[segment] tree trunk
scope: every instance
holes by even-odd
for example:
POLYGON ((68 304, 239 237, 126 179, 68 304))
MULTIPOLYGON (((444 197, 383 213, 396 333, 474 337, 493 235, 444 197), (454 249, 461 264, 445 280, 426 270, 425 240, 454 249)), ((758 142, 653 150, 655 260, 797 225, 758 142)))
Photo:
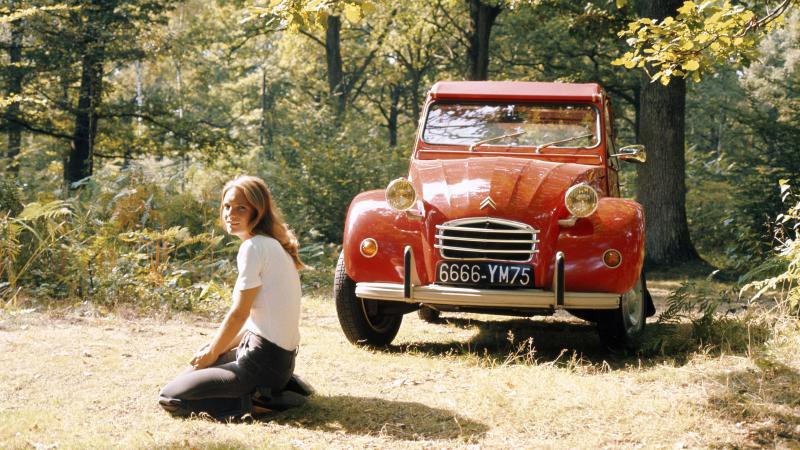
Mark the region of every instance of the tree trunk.
POLYGON ((491 30, 496 18, 503 9, 499 6, 493 6, 482 3, 481 0, 467 0, 469 9, 470 19, 470 25, 468 29, 468 36, 469 46, 467 50, 468 79, 473 80, 488 80, 489 51, 489 46, 491 30))
POLYGON ((274 95, 270 90, 267 78, 267 72, 265 67, 262 67, 261 94, 261 99, 260 103, 261 109, 261 115, 259 139, 260 145, 264 152, 266 159, 271 160, 274 158, 271 147, 273 143, 273 129, 274 125, 272 116, 273 102, 274 95))
POLYGON ((412 78, 410 89, 411 100, 412 116, 413 123, 418 123, 420 118, 422 103, 420 91, 421 79, 422 75, 418 73, 413 73, 412 78))
MULTIPOLYGON (((141 115, 143 111, 143 73, 141 60, 136 60, 134 63, 135 75, 135 90, 134 105, 137 116, 133 120, 133 124, 135 128, 135 135, 137 139, 141 137, 143 133, 142 128, 143 127, 141 115)), ((122 169, 126 169, 129 168, 133 160, 132 146, 126 144, 123 156, 123 162, 122 169)))
MULTIPOLYGON (((10 74, 8 81, 7 92, 9 96, 21 95, 22 89, 22 70, 20 66, 22 59, 22 50, 23 24, 20 19, 11 23, 11 40, 8 48, 9 62, 11 67, 10 74)), ((18 122, 20 115, 20 103, 16 101, 7 106, 7 131, 8 145, 6 154, 7 162, 6 170, 11 174, 17 174, 19 168, 17 158, 21 149, 21 145, 22 129, 18 122)))
POLYGON ((65 171, 65 182, 69 185, 87 177, 93 173, 93 155, 95 138, 97 130, 97 109, 101 100, 103 69, 105 53, 104 45, 99 38, 97 24, 93 24, 90 20, 84 33, 82 61, 82 71, 78 102, 75 117, 75 125, 73 137, 73 145, 67 160, 65 171))
MULTIPOLYGON (((646 256, 649 264, 668 265, 700 259, 690 239, 685 209, 686 190, 685 179, 685 113, 686 79, 673 78, 667 87, 658 82, 652 84, 645 75, 642 85, 639 115, 639 141, 646 146, 648 151, 648 161, 637 169, 637 200, 644 206, 646 222, 646 256)), ((668 16, 676 14, 676 9, 682 5, 683 0, 640 1, 641 16, 661 20, 668 16)))
POLYGON ((399 105, 401 94, 401 88, 398 86, 391 86, 390 91, 390 105, 389 114, 387 122, 387 126, 389 134, 389 143, 390 147, 397 147, 398 122, 399 110, 399 105))
POLYGON ((344 91, 344 79, 343 66, 341 52, 341 41, 340 37, 341 21, 339 16, 330 15, 327 19, 326 40, 325 40, 329 93, 332 107, 337 118, 341 118, 346 106, 346 97, 344 91))

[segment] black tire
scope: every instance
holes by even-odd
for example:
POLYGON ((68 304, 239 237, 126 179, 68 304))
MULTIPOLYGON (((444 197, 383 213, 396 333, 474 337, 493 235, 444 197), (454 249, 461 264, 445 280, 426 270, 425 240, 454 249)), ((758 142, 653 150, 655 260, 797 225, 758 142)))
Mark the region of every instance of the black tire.
POLYGON ((342 252, 337 263, 334 282, 334 296, 338 318, 343 331, 348 341, 354 344, 380 347, 388 345, 396 336, 402 321, 402 315, 381 314, 379 307, 379 302, 374 300, 362 299, 355 295, 355 282, 345 273, 344 257, 342 252))
POLYGON ((609 311, 598 311, 597 329, 601 340, 606 347, 613 350, 619 350, 634 351, 638 349, 640 339, 646 324, 646 314, 648 310, 648 295, 644 275, 642 274, 632 289, 621 296, 619 309, 609 311))
POLYGON ((424 306, 422 306, 417 312, 419 318, 425 322, 433 324, 441 323, 441 315, 440 311, 424 306))

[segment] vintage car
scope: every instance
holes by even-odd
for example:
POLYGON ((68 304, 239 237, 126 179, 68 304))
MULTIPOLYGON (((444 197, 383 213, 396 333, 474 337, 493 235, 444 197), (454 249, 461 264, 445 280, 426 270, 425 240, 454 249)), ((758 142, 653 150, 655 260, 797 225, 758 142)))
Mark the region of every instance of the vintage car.
POLYGON ((645 162, 645 150, 641 145, 615 149, 610 99, 598 84, 487 82, 437 82, 427 94, 407 177, 393 180, 386 189, 363 192, 354 198, 347 213, 342 250, 336 269, 334 293, 338 317, 346 338, 353 343, 374 346, 388 345, 396 336, 404 314, 419 310, 422 319, 436 319, 440 310, 523 316, 550 315, 561 309, 596 323, 602 341, 610 347, 633 347, 654 307, 643 277, 644 218, 642 205, 619 197, 618 160, 645 162))

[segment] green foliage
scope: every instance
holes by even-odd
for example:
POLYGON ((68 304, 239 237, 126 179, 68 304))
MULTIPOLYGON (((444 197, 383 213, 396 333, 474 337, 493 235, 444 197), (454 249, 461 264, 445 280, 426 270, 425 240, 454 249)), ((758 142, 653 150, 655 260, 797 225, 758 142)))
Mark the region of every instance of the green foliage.
POLYGON ((327 295, 331 292, 335 269, 339 254, 341 250, 341 245, 329 243, 317 242, 307 242, 301 246, 300 252, 300 256, 304 263, 312 268, 309 270, 305 270, 300 273, 302 286, 304 295, 311 294, 322 294, 327 295))
POLYGON ((27 18, 43 12, 54 12, 78 9, 75 7, 70 7, 65 4, 54 4, 56 5, 44 6, 34 6, 22 8, 16 8, 12 9, 7 7, 0 6, 0 24, 9 23, 27 18))
POLYGON ((676 323, 683 319, 688 319, 692 322, 696 335, 703 336, 708 334, 708 330, 713 321, 721 303, 728 301, 727 294, 718 292, 707 283, 698 283, 690 281, 684 283, 667 297, 667 308, 661 312, 658 318, 658 323, 676 323))
POLYGON ((0 180, 0 214, 10 214, 12 217, 17 215, 22 209, 22 204, 21 204, 19 191, 13 182, 8 179, 4 178, 0 180))
POLYGON ((7 213, 0 217, 0 265, 0 280, 6 279, 0 285, 0 295, 7 296, 15 303, 20 279, 36 268, 41 256, 52 249, 57 247, 59 243, 65 239, 67 232, 65 219, 72 215, 68 203, 61 201, 53 201, 42 204, 34 202, 25 206, 18 216, 14 217, 7 213))
POLYGON ((301 108, 301 116, 296 124, 297 130, 276 138, 276 153, 274 161, 267 161, 263 170, 267 174, 278 202, 291 219, 291 223, 300 233, 314 241, 341 243, 347 209, 353 197, 364 190, 384 188, 391 179, 402 175, 407 166, 408 149, 388 147, 383 140, 377 137, 373 127, 366 128, 353 125, 340 126, 322 109, 316 113, 313 107, 301 108), (305 126, 314 127, 315 133, 308 134, 301 131, 305 126))
POLYGON ((770 255, 773 247, 774 226, 771 219, 784 210, 776 180, 787 179, 793 186, 800 182, 800 160, 796 157, 795 144, 800 137, 800 74, 797 57, 800 53, 800 14, 788 15, 786 26, 771 33, 759 46, 760 59, 742 71, 728 68, 691 85, 687 100, 687 188, 687 213, 693 240, 704 257, 713 264, 741 273, 751 269, 770 255))
POLYGON ((215 309, 227 300, 226 283, 230 283, 233 272, 231 256, 236 247, 223 246, 223 237, 214 232, 217 216, 217 185, 213 196, 208 193, 203 181, 216 178, 196 169, 170 174, 166 170, 156 177, 139 167, 118 173, 102 173, 89 182, 80 195, 68 201, 55 200, 44 203, 29 203, 18 216, 0 220, 0 232, 3 236, 0 257, 7 281, 0 295, 14 303, 19 296, 39 298, 91 299, 98 304, 113 305, 125 303, 140 307, 197 310, 215 309), (184 185, 170 181, 184 179, 184 185))
MULTIPOLYGON (((19 299, 89 300, 99 305, 114 306, 124 304, 147 309, 218 311, 230 302, 230 286, 235 278, 235 257, 239 241, 219 233, 218 218, 219 191, 223 183, 234 175, 196 165, 184 168, 155 163, 151 165, 137 165, 121 171, 105 169, 89 180, 79 194, 68 201, 54 200, 29 203, 16 218, 7 214, 0 216, 0 297, 8 304, 16 304, 19 299)), ((322 236, 320 230, 333 233, 342 231, 324 227, 329 223, 313 219, 313 215, 323 213, 319 205, 302 204, 310 197, 325 195, 330 215, 345 210, 350 200, 346 194, 337 195, 336 186, 322 182, 335 179, 323 173, 316 173, 321 179, 295 197, 291 192, 314 177, 298 180, 268 176, 279 205, 283 205, 281 188, 288 189, 286 205, 302 219, 287 218, 301 237, 301 258, 314 269, 301 273, 304 291, 313 292, 329 289, 340 247, 322 236)), ((353 160, 350 169, 367 170, 365 163, 353 160)), ((306 169, 325 172, 329 167, 310 164, 306 169)), ((310 154, 303 154, 299 162, 315 159, 310 154)))
POLYGON ((650 350, 662 353, 689 352, 700 349, 704 351, 712 350, 726 352, 731 351, 740 352, 749 350, 752 345, 765 342, 770 337, 771 329, 763 315, 749 311, 745 305, 730 307, 737 295, 730 289, 721 289, 708 280, 702 281, 686 281, 667 298, 667 309, 661 312, 648 340, 650 350), (688 333, 683 333, 686 322, 690 327, 688 333))
POLYGON ((736 5, 726 1, 707 1, 698 4, 692 1, 685 1, 674 17, 670 16, 660 21, 649 18, 642 18, 630 23, 627 28, 619 32, 619 37, 625 37, 633 49, 611 63, 628 69, 643 68, 652 80, 667 85, 672 77, 690 77, 698 82, 706 72, 713 71, 716 66, 733 63, 738 64, 752 60, 757 53, 757 45, 760 37, 757 33, 768 31, 777 23, 776 19, 785 11, 789 3, 785 2, 769 15, 759 20, 754 12, 742 5, 736 5))
POLYGON ((779 243, 775 254, 739 280, 746 283, 740 290, 738 295, 732 290, 721 290, 709 281, 687 281, 667 297, 667 307, 658 317, 659 330, 666 331, 670 339, 658 339, 653 346, 680 345, 686 350, 700 347, 739 351, 749 349, 752 344, 764 342, 778 330, 780 321, 796 321, 800 314, 800 225, 800 197, 792 192, 788 184, 781 182, 782 199, 788 203, 788 210, 775 219, 776 239, 779 243), (691 337, 682 341, 675 339, 680 323, 688 321, 691 325, 691 337), (746 293, 748 302, 736 305, 746 293))
POLYGON ((295 31, 301 27, 325 28, 328 15, 343 15, 350 23, 358 23, 375 9, 375 1, 371 0, 317 0, 313 1, 295 0, 270 0, 257 2, 256 5, 248 7, 251 18, 275 17, 280 19, 288 28, 295 31))
MULTIPOLYGON (((437 80, 463 77, 470 22, 468 3, 461 0, 382 2, 376 0, 270 1, 135 0, 116 9, 82 10, 79 1, 45 2, 47 6, 68 5, 42 13, 42 2, 16 2, 17 10, 0 7, 0 23, 23 28, 21 62, 12 64, 8 45, 0 53, 0 108, 18 103, 24 124, 18 174, 4 174, 3 180, 15 179, 17 190, 0 185, 0 206, 16 193, 21 202, 43 204, 67 197, 72 215, 52 220, 53 227, 64 221, 58 240, 47 241, 46 218, 29 223, 43 240, 24 227, 1 245, 17 249, 14 270, 19 270, 43 242, 49 242, 17 278, 21 295, 198 309, 227 298, 235 246, 227 237, 218 242, 217 205, 220 185, 236 173, 254 173, 267 179, 290 225, 301 239, 303 259, 319 269, 302 273, 304 287, 325 289, 337 255, 346 211, 353 196, 367 189, 382 189, 390 179, 404 174, 426 90, 437 80), (97 107, 94 174, 72 198, 62 189, 63 159, 72 150, 87 25, 94 20, 105 46, 101 99, 97 107), (341 17, 341 82, 348 87, 345 108, 336 112, 331 103, 324 26, 331 13, 341 17), (7 88, 15 73, 24 75, 20 93, 7 88)), ((610 63, 642 56, 636 63, 675 77, 704 72, 703 82, 690 84, 687 113, 687 212, 692 237, 706 261, 742 272, 758 264, 771 252, 774 226, 768 223, 783 207, 774 181, 784 178, 797 185, 800 166, 795 150, 800 134, 800 72, 797 68, 799 17, 787 14, 785 26, 768 29, 786 9, 751 7, 752 3, 715 1, 683 4, 682 13, 660 23, 635 22, 633 2, 602 1, 483 0, 483 4, 503 7, 491 31, 490 78, 602 83, 613 100, 620 146, 635 142, 641 75, 638 71, 621 71, 610 63), (726 63, 758 56, 746 70, 726 63), (632 50, 616 33, 623 27, 636 44, 632 50), (756 27, 742 21, 747 10, 763 21, 756 27)), ((623 193, 634 195, 633 165, 622 165, 623 193)), ((14 222, 8 216, 2 232, 10 236, 14 222)), ((0 115, 0 130, 4 137, 10 121, 0 115)))
POLYGON ((800 196, 791 192, 790 186, 782 179, 781 186, 782 199, 789 204, 788 210, 776 218, 776 239, 779 243, 775 255, 752 272, 747 275, 746 279, 755 279, 767 274, 773 274, 767 278, 748 283, 741 291, 755 291, 752 295, 752 300, 757 300, 769 293, 773 293, 777 301, 777 310, 784 315, 797 318, 800 314, 800 196))

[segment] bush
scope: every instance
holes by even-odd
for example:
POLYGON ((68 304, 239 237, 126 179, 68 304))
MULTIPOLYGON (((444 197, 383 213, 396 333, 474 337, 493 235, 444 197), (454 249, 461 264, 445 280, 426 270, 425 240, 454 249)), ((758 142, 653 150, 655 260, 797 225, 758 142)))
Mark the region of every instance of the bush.
POLYGON ((18 189, 13 182, 5 178, 0 179, 0 215, 10 214, 12 217, 17 215, 21 211, 23 206, 20 200, 20 194, 18 189))
POLYGON ((392 178, 406 175, 408 156, 407 149, 387 147, 384 141, 370 128, 361 124, 355 125, 338 125, 322 111, 309 111, 298 119, 295 130, 287 131, 276 139, 273 159, 263 162, 261 173, 265 173, 277 202, 285 212, 286 218, 304 240, 315 242, 341 243, 347 209, 353 197, 365 190, 384 188, 392 178), (309 133, 307 129, 314 129, 315 133, 309 133))
MULTIPOLYGON (((305 293, 330 289, 349 202, 361 191, 384 187, 390 179, 405 174, 408 152, 404 149, 387 147, 380 134, 368 124, 341 125, 328 118, 325 111, 310 107, 297 111, 298 115, 267 149, 260 148, 216 162, 217 168, 180 162, 139 162, 124 170, 109 164, 98 171, 65 203, 69 216, 28 220, 14 240, 4 240, 10 250, 0 255, 10 262, 15 274, 14 299, 18 293, 32 299, 79 299, 105 305, 129 304, 141 307, 191 310, 215 308, 229 303, 229 285, 235 277, 236 239, 220 234, 218 220, 219 193, 223 183, 238 173, 251 173, 265 177, 288 223, 301 242, 301 258, 315 270, 301 272, 305 293)), ((64 194, 54 188, 53 192, 37 191, 31 196, 46 205, 64 194)), ((0 296, 12 297, 8 284, 0 296)), ((0 235, 15 227, 0 226, 0 235)))
MULTIPOLYGON (((233 247, 224 245, 226 239, 216 231, 217 205, 206 192, 188 190, 192 179, 184 183, 174 183, 175 177, 186 178, 182 170, 159 170, 155 176, 140 167, 119 172, 110 168, 95 175, 75 197, 66 202, 54 200, 44 203, 30 203, 17 217, 0 222, 0 233, 4 234, 0 256, 7 273, 6 288, 0 294, 15 301, 19 293, 30 298, 58 298, 88 300, 105 305, 129 304, 150 309, 209 310, 228 304, 229 290, 226 284, 233 279, 233 247)), ((205 179, 214 178, 200 172, 196 176, 205 179)))
POLYGON ((745 280, 753 280, 766 274, 771 275, 764 279, 752 281, 743 288, 742 292, 753 290, 752 300, 757 300, 766 294, 775 293, 776 308, 781 315, 796 318, 800 315, 800 196, 794 194, 786 181, 782 179, 780 183, 782 200, 790 204, 786 213, 778 215, 775 222, 775 239, 779 244, 774 255, 757 268, 746 275, 745 280))
POLYGON ((719 289, 709 280, 703 281, 686 281, 666 299, 667 307, 659 316, 657 321, 658 325, 666 325, 663 330, 676 331, 681 329, 675 325, 687 320, 691 326, 689 337, 683 340, 673 338, 670 345, 680 347, 676 350, 688 351, 700 348, 710 348, 725 351, 746 351, 751 344, 764 342, 768 337, 768 328, 762 315, 745 307, 730 307, 736 300, 735 291, 729 288, 719 289))
POLYGON ((692 281, 684 283, 667 298, 667 309, 660 314, 651 349, 664 352, 666 346, 671 351, 689 351, 699 348, 711 348, 726 351, 750 351, 753 344, 760 344, 781 334, 783 325, 788 323, 793 330, 800 315, 800 240, 798 234, 800 227, 800 196, 793 194, 787 183, 782 181, 781 186, 782 199, 790 204, 786 212, 778 216, 774 224, 776 231, 775 238, 779 244, 774 255, 739 280, 746 283, 737 296, 733 290, 718 290, 708 281, 692 281), (747 303, 738 308, 722 310, 722 306, 737 302, 748 291, 747 303), (686 320, 691 325, 690 336, 681 338, 677 336, 686 320))

